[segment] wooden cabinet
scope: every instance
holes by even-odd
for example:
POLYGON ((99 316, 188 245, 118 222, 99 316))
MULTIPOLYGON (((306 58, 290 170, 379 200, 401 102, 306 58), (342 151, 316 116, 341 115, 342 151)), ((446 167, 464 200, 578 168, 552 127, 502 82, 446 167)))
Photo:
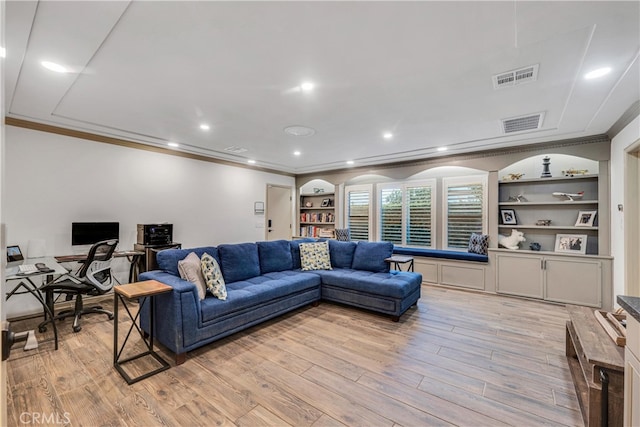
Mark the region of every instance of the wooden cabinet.
POLYGON ((334 193, 326 193, 303 194, 300 196, 299 213, 299 237, 335 237, 335 197, 334 193))
POLYGON ((611 426, 621 426, 623 422, 623 416, 625 380, 623 349, 615 344, 595 318, 593 309, 589 308, 568 305, 567 310, 571 316, 566 326, 566 354, 576 391, 585 426, 592 427, 604 425, 611 426))
POLYGON ((610 257, 565 255, 544 252, 524 251, 514 251, 503 249, 491 249, 490 254, 495 257, 496 273, 496 292, 501 293, 540 299, 556 302, 583 305, 593 307, 603 307, 608 309, 612 307, 611 261, 610 257))
MULTIPOLYGON (((599 212, 599 180, 598 175, 581 175, 583 176, 524 179, 499 182, 499 206, 500 214, 499 233, 508 236, 513 228, 525 233, 527 240, 521 249, 529 249, 529 244, 535 242, 540 244, 543 251, 555 251, 556 234, 578 234, 587 236, 586 247, 586 254, 599 255, 599 238, 598 215, 593 216, 593 224, 587 226, 583 225, 577 225, 580 212, 599 212), (515 223, 503 220, 502 212, 506 210, 513 210, 515 214, 515 223), (542 220, 550 220, 550 225, 536 225, 542 220), (570 195, 582 194, 578 197, 570 195)), ((580 218, 590 218, 587 214, 580 218)))

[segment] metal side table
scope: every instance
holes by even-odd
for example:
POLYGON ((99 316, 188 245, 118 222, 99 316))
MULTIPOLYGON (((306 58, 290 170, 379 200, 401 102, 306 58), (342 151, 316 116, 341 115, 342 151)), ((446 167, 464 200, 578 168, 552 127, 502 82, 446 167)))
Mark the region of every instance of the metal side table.
POLYGON ((136 282, 122 285, 114 286, 114 367, 126 381, 129 385, 149 377, 170 368, 170 365, 159 355, 153 350, 154 340, 154 324, 155 296, 172 290, 172 287, 154 280, 136 282), (133 378, 123 369, 122 365, 146 356, 152 356, 160 365, 158 368, 133 378), (147 351, 121 360, 122 353, 135 326, 145 345, 147 351), (118 328, 119 318, 118 314, 119 306, 118 300, 120 300, 124 308, 125 308, 132 323, 122 345, 119 348, 118 339, 118 328), (137 322, 143 306, 149 300, 150 308, 150 327, 148 341, 137 322), (138 299, 142 298, 138 312, 134 317, 126 303, 126 299, 138 299))

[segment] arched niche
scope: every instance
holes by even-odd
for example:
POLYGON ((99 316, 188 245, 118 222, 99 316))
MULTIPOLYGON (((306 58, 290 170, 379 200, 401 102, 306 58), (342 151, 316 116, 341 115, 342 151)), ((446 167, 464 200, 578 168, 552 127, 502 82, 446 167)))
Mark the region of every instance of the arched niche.
POLYGON ((345 182, 345 186, 346 185, 373 184, 378 183, 392 182, 396 180, 385 175, 375 174, 364 174, 352 178, 345 182))
POLYGON ((523 174, 522 178, 527 179, 540 178, 544 170, 543 162, 545 157, 549 157, 549 170, 552 177, 558 177, 570 175, 571 170, 583 172, 588 175, 598 175, 599 171, 599 162, 597 161, 573 155, 555 154, 543 154, 529 157, 516 162, 504 168, 499 171, 499 179, 509 179, 509 174, 523 174))
POLYGON ((439 166, 437 167, 431 168, 415 174, 407 178, 407 180, 430 179, 436 178, 459 177, 477 175, 485 175, 489 172, 482 170, 460 166, 439 166))
POLYGON ((303 195, 306 194, 333 193, 335 192, 335 185, 325 180, 320 179, 314 179, 307 182, 300 187, 299 193, 303 195))

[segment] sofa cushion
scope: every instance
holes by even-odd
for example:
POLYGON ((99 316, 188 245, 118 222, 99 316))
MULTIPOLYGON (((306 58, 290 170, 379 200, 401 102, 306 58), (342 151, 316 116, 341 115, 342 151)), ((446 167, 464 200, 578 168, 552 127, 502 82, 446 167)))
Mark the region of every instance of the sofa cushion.
POLYGON ((468 248, 468 252, 477 254, 486 255, 488 252, 488 244, 489 236, 478 233, 472 233, 470 237, 468 248))
POLYGON ((383 260, 392 256, 393 248, 393 244, 390 242, 374 242, 358 241, 354 254, 352 265, 351 267, 355 270, 361 270, 373 272, 381 272, 385 273, 390 271, 390 264, 383 260))
POLYGON ((301 268, 303 271, 320 270, 332 270, 328 242, 324 241, 325 242, 305 243, 300 243, 301 268))
POLYGON ((206 285, 201 266, 201 259, 194 252, 190 252, 183 260, 178 261, 178 266, 179 274, 181 278, 195 284, 200 300, 204 299, 206 294, 206 285))
POLYGON ((349 242, 334 240, 329 240, 329 246, 330 258, 332 267, 341 268, 351 268, 353 260, 354 253, 356 248, 356 242, 349 242))
POLYGON ((285 240, 278 240, 274 241, 257 242, 261 274, 280 271, 289 270, 293 269, 293 263, 290 242, 285 240))
POLYGON ((219 322, 223 316, 237 315, 238 311, 256 308, 275 299, 307 290, 320 287, 320 278, 317 274, 291 271, 274 272, 233 283, 227 283, 227 301, 221 301, 214 298, 207 298, 201 302, 201 310, 203 322, 214 321, 219 322))
POLYGON ((192 251, 200 258, 205 252, 211 255, 218 260, 218 252, 216 247, 197 247, 199 248, 185 249, 168 249, 158 252, 156 259, 159 269, 175 275, 176 276, 180 276, 178 268, 178 261, 185 259, 192 251))
POLYGON ((221 300, 226 300, 227 296, 226 285, 218 263, 210 254, 204 253, 201 259, 201 267, 202 273, 206 282, 206 287, 212 295, 221 300))
POLYGON ((337 269, 330 271, 320 271, 316 273, 322 277, 323 286, 331 286, 358 292, 401 299, 408 296, 421 286, 422 277, 420 274, 405 272, 373 273, 375 272, 349 269, 337 269))
POLYGON ((299 246, 302 243, 316 242, 316 239, 312 238, 303 238, 301 239, 294 240, 290 242, 290 245, 292 257, 293 269, 300 269, 301 267, 300 251, 299 246))
POLYGON ((260 275, 260 266, 258 252, 258 246, 254 243, 244 243, 240 244, 223 244, 218 247, 218 253, 223 275, 227 284, 255 277, 260 275))

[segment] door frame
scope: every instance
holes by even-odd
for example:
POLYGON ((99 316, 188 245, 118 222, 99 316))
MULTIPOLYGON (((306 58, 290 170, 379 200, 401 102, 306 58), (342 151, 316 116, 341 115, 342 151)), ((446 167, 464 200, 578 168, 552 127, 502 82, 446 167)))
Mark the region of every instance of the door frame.
POLYGON ((627 295, 640 296, 640 265, 632 260, 637 260, 640 256, 640 217, 640 202, 638 199, 640 196, 640 139, 633 143, 625 150, 624 175, 624 186, 625 190, 623 206, 624 210, 624 232, 625 236, 624 261, 625 280, 624 293, 627 295))

